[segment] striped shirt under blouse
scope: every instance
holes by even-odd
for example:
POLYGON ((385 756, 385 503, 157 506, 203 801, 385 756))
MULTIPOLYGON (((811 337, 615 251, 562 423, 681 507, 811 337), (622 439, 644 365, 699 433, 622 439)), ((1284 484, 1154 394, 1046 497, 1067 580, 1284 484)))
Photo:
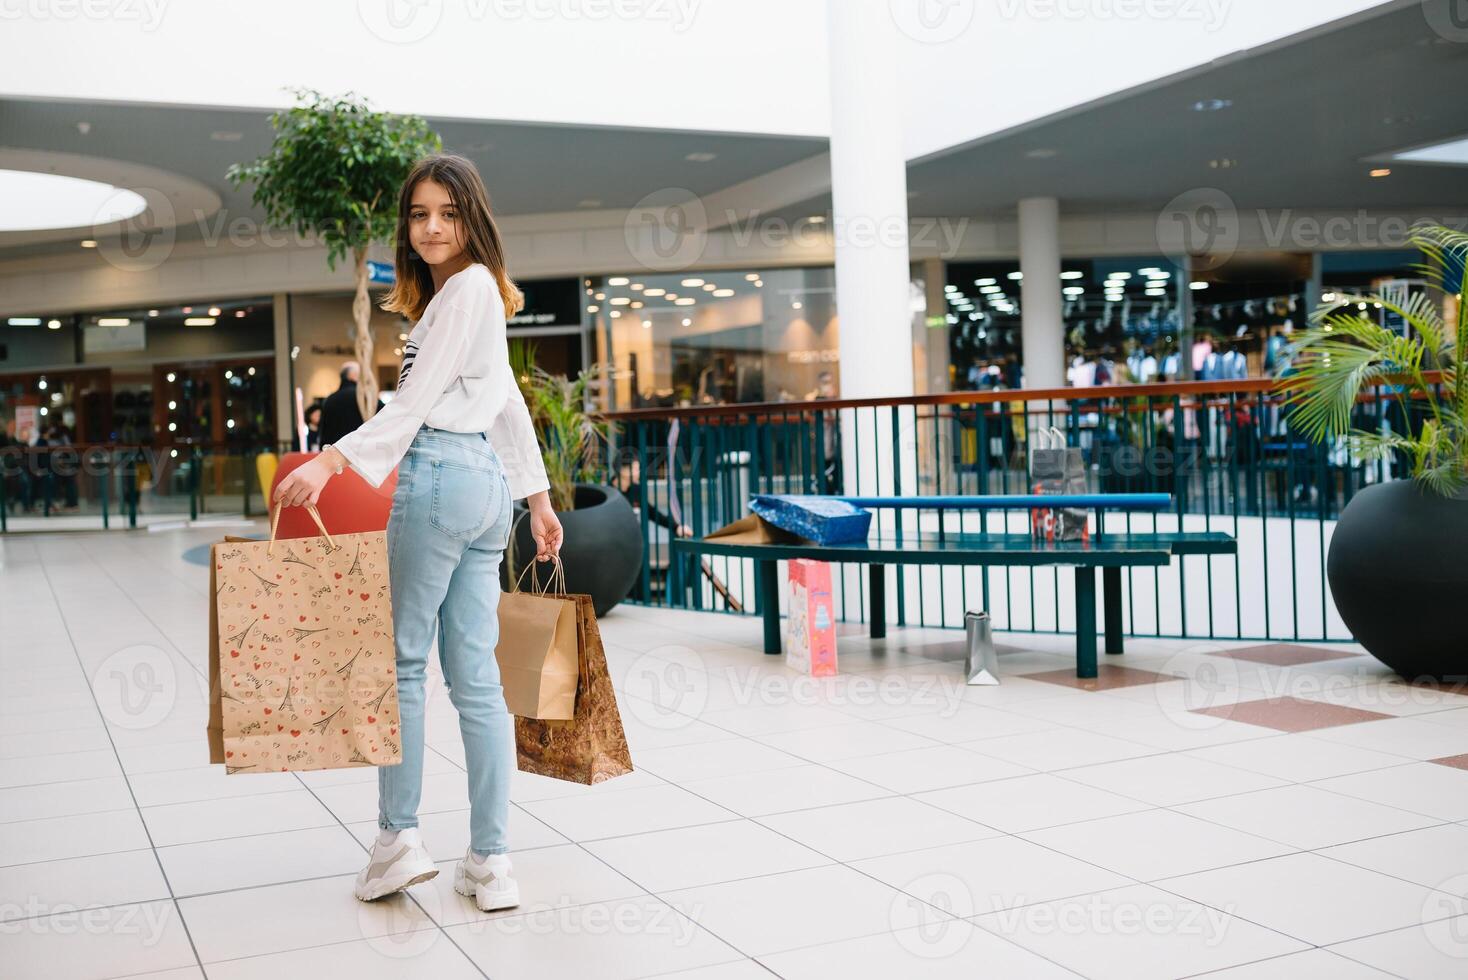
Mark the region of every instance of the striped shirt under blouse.
POLYGON ((533 424, 509 363, 506 317, 497 281, 486 265, 475 263, 448 278, 431 300, 406 341, 397 392, 381 411, 334 444, 351 466, 376 488, 397 466, 422 425, 458 432, 484 432, 503 465, 512 497, 519 499, 550 487, 533 424))

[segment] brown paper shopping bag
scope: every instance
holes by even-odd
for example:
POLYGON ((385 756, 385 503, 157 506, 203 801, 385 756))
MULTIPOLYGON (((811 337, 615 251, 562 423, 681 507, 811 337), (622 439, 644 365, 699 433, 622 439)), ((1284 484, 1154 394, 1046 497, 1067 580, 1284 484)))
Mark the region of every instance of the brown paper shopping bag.
MULTIPOLYGON (((576 622, 576 602, 564 596, 564 576, 558 559, 547 588, 553 588, 559 574, 560 596, 541 590, 525 592, 519 590, 519 581, 514 590, 501 594, 498 607, 499 637, 495 651, 508 711, 515 716, 546 720, 569 720, 574 718, 579 652, 576 622)), ((520 579, 536 565, 532 562, 521 572, 520 579)))
POLYGON ((401 761, 393 631, 385 531, 330 536, 313 506, 308 508, 322 537, 276 540, 280 511, 274 511, 269 542, 230 537, 212 547, 210 637, 211 710, 207 729, 211 762, 225 764, 228 774, 397 764, 401 761))
POLYGON ((518 768, 523 771, 584 784, 596 784, 634 771, 594 611, 594 601, 591 595, 557 593, 557 597, 575 602, 575 624, 579 655, 574 718, 568 721, 543 720, 520 717, 515 718, 518 768))

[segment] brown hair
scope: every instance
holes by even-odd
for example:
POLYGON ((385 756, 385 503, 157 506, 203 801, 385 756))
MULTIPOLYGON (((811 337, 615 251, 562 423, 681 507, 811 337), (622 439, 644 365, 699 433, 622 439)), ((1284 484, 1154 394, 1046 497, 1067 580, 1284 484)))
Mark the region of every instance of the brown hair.
POLYGON ((486 265, 497 280, 507 319, 523 309, 525 297, 507 273, 503 242, 492 215, 487 191, 474 163, 461 155, 435 154, 418 161, 403 184, 399 198, 395 256, 395 285, 381 304, 384 311, 400 313, 414 322, 420 319, 435 291, 430 267, 413 251, 409 235, 408 223, 414 190, 420 181, 431 180, 445 187, 458 213, 458 222, 465 253, 471 261, 486 265))

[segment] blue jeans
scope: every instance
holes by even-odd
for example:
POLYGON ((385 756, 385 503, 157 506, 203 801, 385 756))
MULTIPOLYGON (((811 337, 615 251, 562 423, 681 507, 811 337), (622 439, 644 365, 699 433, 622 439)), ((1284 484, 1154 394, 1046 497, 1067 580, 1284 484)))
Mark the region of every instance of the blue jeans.
POLYGON ((499 567, 509 539, 512 516, 511 494, 500 460, 483 434, 450 432, 422 426, 400 463, 387 532, 403 759, 400 765, 379 768, 379 827, 388 831, 417 826, 423 770, 426 666, 430 648, 437 636, 446 685, 460 720, 471 805, 470 847, 478 853, 506 853, 510 782, 515 763, 513 720, 507 710, 494 650, 498 639, 499 567))

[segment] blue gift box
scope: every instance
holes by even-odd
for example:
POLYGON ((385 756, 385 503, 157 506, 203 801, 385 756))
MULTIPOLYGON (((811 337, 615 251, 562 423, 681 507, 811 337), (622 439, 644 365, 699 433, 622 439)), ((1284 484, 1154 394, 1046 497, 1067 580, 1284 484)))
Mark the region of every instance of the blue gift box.
POLYGON ((866 540, 872 513, 844 501, 819 496, 758 494, 751 497, 750 510, 774 526, 819 544, 832 545, 866 540))

